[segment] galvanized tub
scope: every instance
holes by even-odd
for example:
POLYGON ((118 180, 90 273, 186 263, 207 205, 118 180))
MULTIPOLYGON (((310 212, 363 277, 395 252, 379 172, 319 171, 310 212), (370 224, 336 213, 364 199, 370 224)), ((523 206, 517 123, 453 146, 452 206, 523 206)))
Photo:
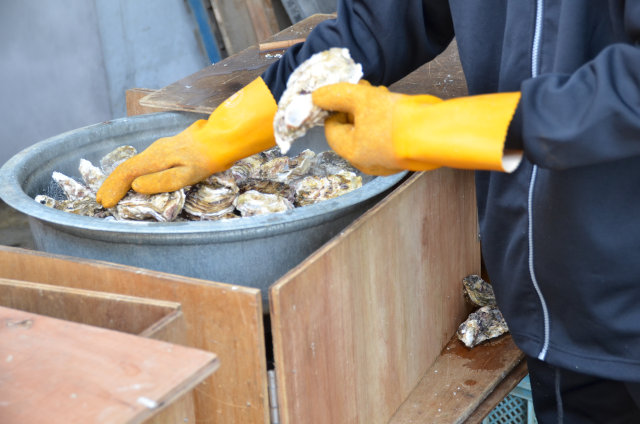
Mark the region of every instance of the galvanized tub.
MULTIPOLYGON (((158 138, 175 134, 203 115, 169 112, 119 119, 78 129, 40 142, 20 152, 0 168, 0 197, 10 206, 27 215, 37 249, 47 252, 107 261, 209 280, 260 288, 265 302, 270 285, 349 224, 401 180, 405 173, 365 180, 363 187, 340 197, 283 213, 211 222, 179 222, 171 223, 106 221, 98 218, 79 216, 49 208, 33 200, 36 194, 51 193, 53 170, 81 180, 77 167, 81 157, 97 164, 101 157, 115 148, 127 144, 132 145, 140 151, 158 138)), ((318 152, 329 149, 320 127, 314 130, 294 145, 290 154, 294 155, 306 147, 318 152)))

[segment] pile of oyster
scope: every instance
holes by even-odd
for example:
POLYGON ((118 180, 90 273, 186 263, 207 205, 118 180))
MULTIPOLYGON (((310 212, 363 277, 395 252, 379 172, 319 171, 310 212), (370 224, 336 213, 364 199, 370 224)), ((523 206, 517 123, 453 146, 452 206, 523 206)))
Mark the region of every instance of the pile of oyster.
POLYGON ((35 201, 56 209, 76 214, 123 221, 156 221, 160 222, 218 220, 281 212, 340 196, 362 186, 362 178, 355 169, 332 151, 317 153, 307 149, 294 157, 284 156, 277 147, 240 160, 226 171, 212 175, 200 183, 173 192, 146 195, 130 191, 115 207, 106 209, 96 202, 96 192, 104 180, 120 163, 138 153, 133 146, 122 146, 103 157, 98 167, 85 159, 81 159, 78 168, 82 182, 76 180, 59 172, 52 172, 52 179, 64 194, 64 199, 57 199, 46 194, 36 195, 35 201))
POLYGON ((469 315, 467 319, 459 327, 457 331, 457 337, 469 348, 473 347, 487 340, 495 338, 509 331, 506 323, 501 312, 497 307, 495 297, 492 286, 487 282, 477 275, 469 275, 463 279, 464 296, 467 301, 477 309, 469 315))

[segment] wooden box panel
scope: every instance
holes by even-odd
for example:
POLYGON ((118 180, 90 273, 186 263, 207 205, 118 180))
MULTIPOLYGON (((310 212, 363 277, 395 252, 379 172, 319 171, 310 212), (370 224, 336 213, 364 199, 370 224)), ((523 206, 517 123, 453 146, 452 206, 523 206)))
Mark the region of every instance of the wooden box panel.
POLYGON ((386 423, 435 360, 469 311, 463 299, 461 283, 463 277, 481 270, 473 173, 448 169, 415 174, 380 203, 300 265, 284 276, 271 289, 271 313, 281 423, 386 423))
POLYGON ((206 281, 105 262, 73 258, 22 249, 0 246, 0 277, 48 284, 57 286, 90 290, 178 302, 182 305, 182 311, 185 320, 187 345, 214 353, 218 356, 221 366, 217 372, 195 388, 196 422, 260 423, 269 421, 265 346, 261 295, 258 289, 206 281))
POLYGON ((158 339, 173 343, 184 343, 184 323, 182 319, 181 305, 176 302, 170 302, 95 291, 61 287, 38 283, 0 278, 0 306, 20 310, 63 320, 70 321, 146 337, 158 339), (176 337, 166 337, 170 334, 176 337))
MULTIPOLYGON (((219 366, 216 356, 212 353, 93 326, 58 319, 0 306, 0 351, 4 354, 0 366, 0 396, 2 403, 0 418, 3 423, 85 423, 92 422, 137 423, 152 417, 164 407, 173 408, 173 401, 189 391, 219 366)), ((181 421, 161 421, 166 423, 193 420, 193 416, 178 415, 181 421)))
MULTIPOLYGON (((89 325, 182 345, 186 345, 186 327, 179 303, 86 290, 55 286, 24 281, 0 278, 0 306, 16 309, 62 320, 89 325)), ((189 391, 176 400, 171 405, 155 415, 148 421, 156 424, 165 423, 169 424, 181 421, 195 422, 195 407, 193 391, 189 391)))

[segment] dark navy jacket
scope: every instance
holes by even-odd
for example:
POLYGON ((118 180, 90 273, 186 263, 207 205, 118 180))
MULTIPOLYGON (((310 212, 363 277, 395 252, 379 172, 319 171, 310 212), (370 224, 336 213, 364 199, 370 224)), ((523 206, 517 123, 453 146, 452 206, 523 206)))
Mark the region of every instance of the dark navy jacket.
POLYGON ((481 239, 484 260, 501 308, 517 345, 529 355, 563 367, 608 378, 640 382, 640 0, 495 0, 475 1, 364 0, 340 2, 337 19, 319 25, 303 45, 294 47, 262 75, 277 100, 292 69, 315 52, 334 46, 347 46, 371 83, 389 85, 440 53, 455 35, 470 94, 520 90, 523 94, 510 128, 506 144, 524 149, 525 159, 514 173, 478 172, 476 178, 481 239))

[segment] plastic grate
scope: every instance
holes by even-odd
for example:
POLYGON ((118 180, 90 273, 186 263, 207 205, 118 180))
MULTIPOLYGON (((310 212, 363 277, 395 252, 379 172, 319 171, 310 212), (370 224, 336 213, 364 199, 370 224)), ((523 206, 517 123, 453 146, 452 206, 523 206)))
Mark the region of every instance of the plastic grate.
POLYGON ((488 415, 483 422, 483 424, 527 424, 527 401, 512 395, 507 395, 488 415))
POLYGON ((493 409, 482 422, 482 424, 538 424, 533 410, 533 406, 531 398, 530 385, 529 380, 527 375, 520 384, 493 409))

